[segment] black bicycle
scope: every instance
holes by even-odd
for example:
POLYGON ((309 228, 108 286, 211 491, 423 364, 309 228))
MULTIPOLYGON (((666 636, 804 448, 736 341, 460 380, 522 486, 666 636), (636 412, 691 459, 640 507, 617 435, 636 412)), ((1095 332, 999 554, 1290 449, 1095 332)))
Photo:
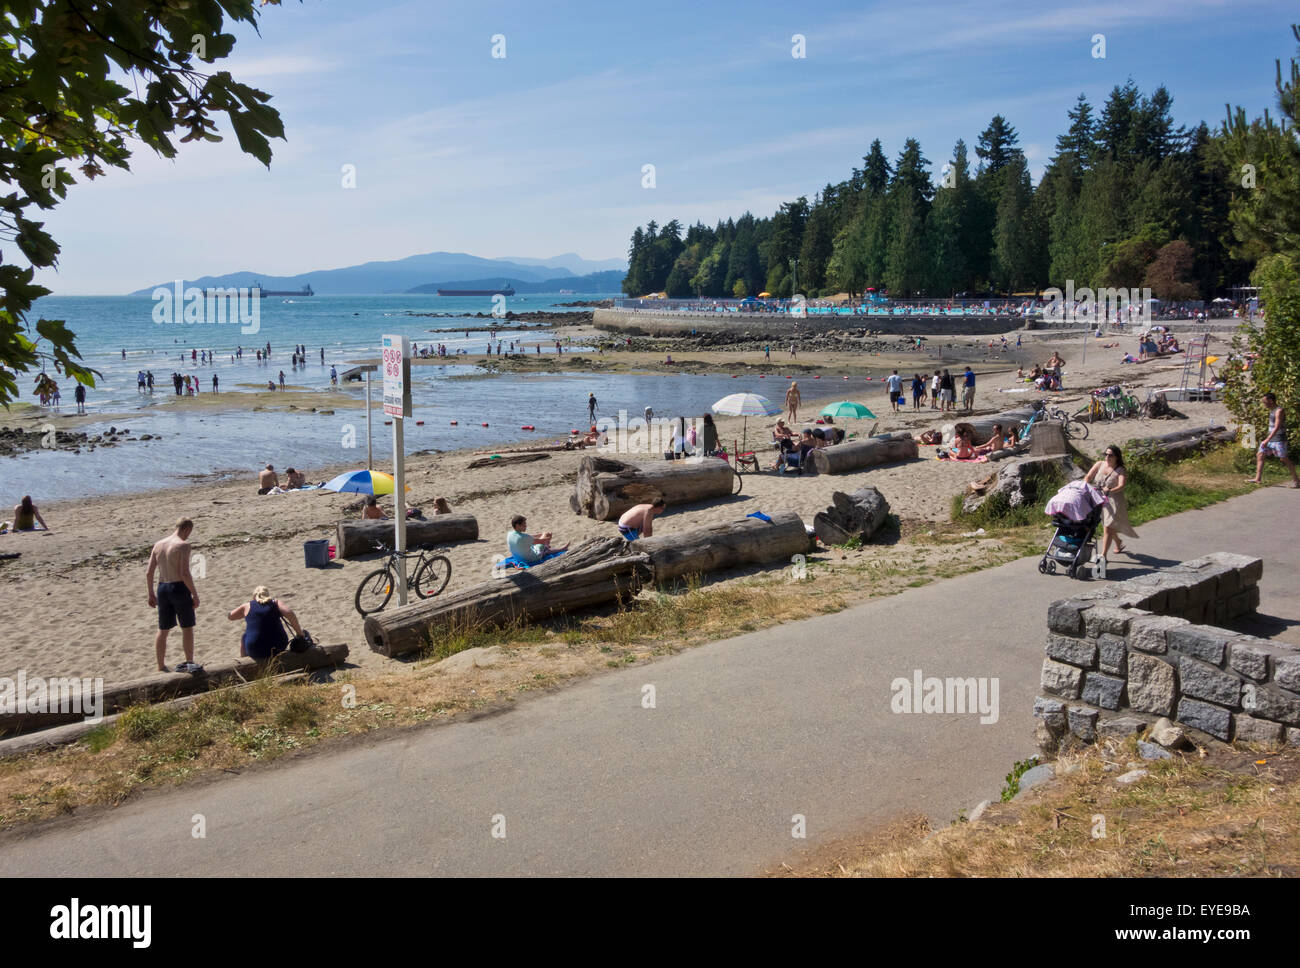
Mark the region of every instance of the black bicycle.
POLYGON ((354 600, 356 609, 363 617, 384 610, 399 582, 398 559, 403 559, 409 576, 408 587, 419 599, 426 599, 441 593, 449 582, 452 571, 451 561, 444 555, 436 552, 441 549, 397 552, 378 542, 375 548, 387 554, 388 558, 384 566, 368 574, 358 586, 354 600))

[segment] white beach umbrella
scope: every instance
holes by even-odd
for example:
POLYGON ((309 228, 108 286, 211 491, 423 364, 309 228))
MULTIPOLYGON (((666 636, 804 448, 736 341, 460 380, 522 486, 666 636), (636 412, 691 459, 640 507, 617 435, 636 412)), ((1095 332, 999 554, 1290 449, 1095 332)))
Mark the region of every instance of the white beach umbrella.
POLYGON ((727 396, 716 402, 712 407, 713 412, 720 415, 743 416, 745 420, 743 432, 744 445, 747 449, 747 416, 771 416, 781 413, 782 409, 764 396, 751 393, 736 393, 727 396))

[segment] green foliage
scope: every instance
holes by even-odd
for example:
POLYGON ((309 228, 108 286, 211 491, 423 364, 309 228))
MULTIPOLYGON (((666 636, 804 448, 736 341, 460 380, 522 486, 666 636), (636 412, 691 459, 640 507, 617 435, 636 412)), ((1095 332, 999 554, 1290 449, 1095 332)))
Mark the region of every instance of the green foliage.
POLYGON ((1248 372, 1235 359, 1224 371, 1226 404, 1241 426, 1253 428, 1256 440, 1262 441, 1267 433, 1268 410, 1262 399, 1263 392, 1272 391, 1286 412, 1286 433, 1289 447, 1300 447, 1300 276, 1294 263, 1285 255, 1275 254, 1261 263, 1253 278, 1260 288, 1261 302, 1265 306, 1266 322, 1260 329, 1244 324, 1233 342, 1233 356, 1246 352, 1257 354, 1248 372))
POLYGON ((129 741, 138 742, 150 740, 158 736, 177 721, 177 712, 166 707, 149 705, 137 705, 129 708, 123 712, 117 723, 118 732, 129 741))
POLYGON ((235 36, 224 31, 225 19, 256 25, 259 6, 250 0, 225 0, 221 3, 192 3, 179 0, 116 0, 112 3, 73 4, 64 0, 31 0, 6 6, 6 16, 0 20, 0 178, 10 189, 0 200, 0 238, 12 241, 26 264, 0 263, 0 403, 7 405, 17 397, 17 374, 47 367, 93 387, 96 373, 83 365, 72 334, 60 320, 27 320, 34 301, 50 291, 34 283, 35 270, 55 266, 60 249, 42 222, 31 217, 35 209, 50 210, 65 198, 78 170, 87 181, 103 175, 108 168, 129 169, 131 139, 167 158, 176 157, 178 143, 222 140, 215 130, 218 114, 226 117, 242 150, 270 166, 270 138, 284 138, 283 125, 267 94, 236 81, 228 71, 206 72, 206 67, 230 56, 235 36), (116 80, 123 75, 133 83, 129 88, 116 80))
POLYGON ((1040 182, 1033 186, 1015 127, 998 114, 977 138, 978 169, 971 174, 965 142, 957 140, 947 177, 933 178, 918 141, 908 138, 891 168, 879 138, 846 180, 824 186, 810 205, 806 195, 784 204, 770 217, 693 227, 684 252, 651 226, 633 232, 630 269, 623 290, 633 296, 660 290, 716 297, 732 294, 739 278, 750 295, 764 289, 776 296, 883 288, 898 296, 948 296, 958 292, 1039 290, 1074 280, 1076 287, 1159 287, 1165 299, 1210 298, 1243 279, 1257 260, 1273 251, 1300 250, 1300 144, 1291 134, 1299 69, 1293 60, 1289 80, 1277 79, 1284 124, 1265 119, 1247 124, 1241 112, 1217 135, 1202 123, 1189 130, 1173 123, 1173 96, 1162 86, 1145 96, 1131 80, 1113 89, 1099 114, 1082 94, 1067 111, 1068 125, 1040 182), (1247 160, 1259 170, 1259 189, 1242 192, 1239 169, 1247 160), (1237 231, 1239 247, 1230 250, 1229 229, 1237 231))
MULTIPOLYGON (((1296 125, 1300 118, 1296 99, 1300 92, 1300 60, 1292 56, 1286 75, 1280 60, 1276 62, 1276 90, 1280 121, 1275 120, 1266 109, 1263 116, 1247 122, 1244 108, 1229 109, 1219 147, 1235 189, 1231 210, 1231 220, 1236 239, 1240 243, 1239 254, 1258 259, 1268 253, 1281 253, 1293 259, 1300 257, 1300 147, 1295 136, 1296 125)), ((1300 42, 1300 26, 1292 25, 1293 36, 1300 42)))
POLYGON ((1000 796, 1001 802, 1009 802, 1016 796, 1020 788, 1019 779, 1027 772, 1038 764, 1038 758, 1036 755, 1024 760, 1014 762, 1011 772, 1005 778, 1005 784, 1000 796))

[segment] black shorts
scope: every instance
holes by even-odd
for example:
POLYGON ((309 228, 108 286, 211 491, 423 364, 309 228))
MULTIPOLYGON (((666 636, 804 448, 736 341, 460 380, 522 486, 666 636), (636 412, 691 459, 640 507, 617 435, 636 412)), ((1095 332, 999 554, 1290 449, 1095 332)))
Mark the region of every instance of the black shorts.
POLYGON ((168 630, 179 624, 181 628, 193 628, 196 623, 195 611, 192 597, 188 587, 184 582, 160 582, 156 588, 159 630, 168 630))
POLYGON ((891 403, 898 402, 902 395, 899 391, 890 391, 889 395, 891 403))

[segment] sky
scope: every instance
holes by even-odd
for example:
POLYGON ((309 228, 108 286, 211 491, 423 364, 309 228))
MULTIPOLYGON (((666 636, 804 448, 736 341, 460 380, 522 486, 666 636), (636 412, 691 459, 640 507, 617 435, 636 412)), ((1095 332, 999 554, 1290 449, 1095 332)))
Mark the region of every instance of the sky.
POLYGON ((1219 125, 1229 102, 1255 115, 1275 105, 1274 60, 1295 53, 1290 5, 1270 0, 1102 0, 1064 4, 1016 0, 994 3, 913 0, 903 3, 658 0, 654 3, 421 2, 290 0, 262 10, 258 33, 242 27, 227 67, 236 78, 270 93, 287 129, 269 169, 240 152, 232 135, 220 144, 186 144, 174 161, 138 149, 130 170, 76 185, 46 223, 63 249, 58 268, 37 275, 56 294, 120 294, 162 280, 244 270, 285 275, 441 250, 491 257, 578 254, 587 259, 624 258, 635 225, 769 214, 781 203, 846 177, 878 137, 892 162, 907 137, 917 137, 936 174, 960 137, 971 147, 994 113, 1014 124, 1037 179, 1080 92, 1099 110, 1111 88, 1132 78, 1144 94, 1164 83, 1179 123, 1219 125), (353 166, 356 187, 344 187, 344 166, 353 166), (1105 36, 1105 57, 1095 57, 1097 33, 1105 36))

